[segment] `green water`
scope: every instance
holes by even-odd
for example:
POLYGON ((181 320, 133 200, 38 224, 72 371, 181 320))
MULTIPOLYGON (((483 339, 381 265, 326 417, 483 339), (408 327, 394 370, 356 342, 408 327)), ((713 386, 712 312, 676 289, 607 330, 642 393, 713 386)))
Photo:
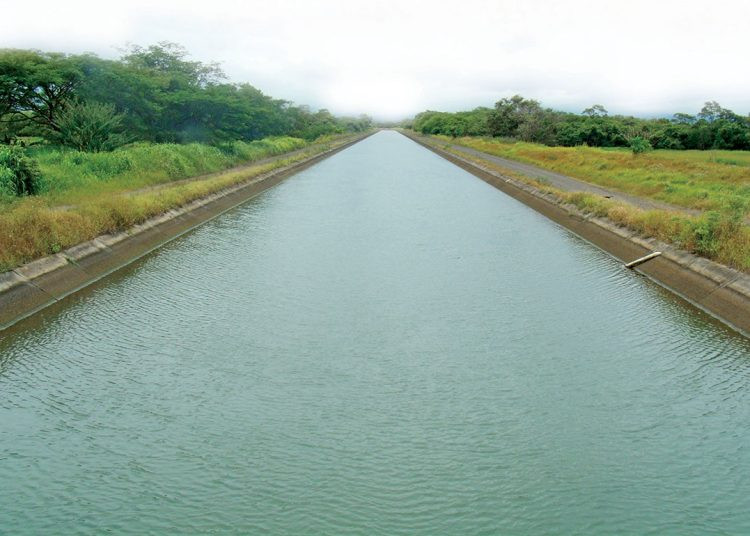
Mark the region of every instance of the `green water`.
POLYGON ((246 204, 166 246, 130 268, 0 335, 0 534, 199 533, 346 534, 750 534, 750 343, 529 209, 395 132, 381 132, 292 178, 246 204))

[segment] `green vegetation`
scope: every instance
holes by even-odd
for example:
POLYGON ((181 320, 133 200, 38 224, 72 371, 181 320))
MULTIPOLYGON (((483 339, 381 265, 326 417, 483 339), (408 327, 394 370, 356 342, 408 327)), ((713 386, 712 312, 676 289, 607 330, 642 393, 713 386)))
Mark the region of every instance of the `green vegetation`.
MULTIPOLYGON (((447 113, 429 111, 416 115, 411 126, 414 130, 498 156, 531 164, 629 194, 701 211, 701 215, 661 210, 647 211, 590 194, 560 191, 503 169, 503 173, 513 175, 549 192, 584 211, 605 217, 642 235, 670 242, 689 251, 750 272, 750 229, 746 223, 750 206, 750 152, 741 150, 750 148, 750 117, 742 117, 709 101, 697 116, 677 114, 671 119, 644 119, 609 115, 602 105, 595 105, 578 115, 542 108, 538 102, 517 95, 497 102, 494 108, 480 108, 467 112, 447 113)), ((494 166, 483 160, 482 165, 494 166)))
POLYGON ((0 208, 0 272, 42 256, 54 253, 104 233, 122 231, 149 218, 197 199, 320 152, 351 138, 338 136, 310 144, 296 138, 277 138, 246 143, 238 141, 220 149, 203 145, 146 144, 112 152, 94 154, 71 151, 45 151, 38 155, 44 171, 63 179, 44 186, 54 186, 41 195, 6 198, 0 208), (226 171, 181 181, 177 179, 215 171, 249 159, 256 162, 226 171), (269 160, 262 160, 274 154, 282 155, 269 160), (289 155, 289 149, 303 148, 289 155))
POLYGON ((185 49, 173 43, 164 42, 147 47, 131 46, 119 60, 105 60, 91 54, 69 55, 28 50, 0 49, 0 137, 7 145, 31 136, 82 150, 105 150, 132 140, 177 143, 199 142, 212 144, 236 140, 250 141, 270 136, 288 135, 312 141, 322 135, 365 130, 371 125, 370 117, 336 118, 326 110, 311 112, 308 108, 267 96, 249 84, 225 83, 226 76, 217 65, 190 61, 185 49))
POLYGON ((634 155, 640 154, 649 151, 654 150, 649 141, 640 136, 634 136, 630 141, 630 148, 634 155))
POLYGON ((305 147, 309 144, 300 138, 278 137, 249 142, 237 141, 224 143, 217 146, 196 143, 182 144, 159 144, 140 142, 108 152, 89 153, 46 146, 32 148, 28 152, 38 161, 41 174, 38 192, 52 203, 75 204, 82 197, 137 189, 222 170, 243 163, 248 163, 305 147))
POLYGON ((750 273, 750 228, 743 224, 742 211, 710 211, 700 216, 693 216, 662 210, 642 210, 632 206, 607 200, 595 195, 578 192, 556 192, 560 199, 573 204, 585 212, 609 219, 632 230, 645 237, 652 237, 676 245, 682 249, 750 273))
POLYGON ((106 60, 90 54, 76 55, 10 49, 0 50, 0 141, 5 155, 0 190, 4 195, 34 195, 38 190, 59 192, 85 183, 96 184, 132 169, 130 180, 160 158, 166 159, 171 167, 166 171, 157 166, 155 171, 166 173, 172 178, 226 167, 251 158, 260 148, 251 144, 263 138, 284 137, 312 141, 321 137, 368 130, 371 125, 370 117, 336 118, 326 110, 311 112, 308 108, 270 97, 248 84, 230 84, 218 66, 189 60, 187 52, 181 46, 165 42, 145 48, 132 45, 119 60, 106 60), (34 165, 19 156, 20 147, 34 146, 29 155, 41 159, 41 187, 33 186, 39 177, 29 180, 34 165), (123 152, 95 158, 82 154, 112 151, 123 146, 123 152), (8 164, 11 145, 14 165, 8 164), (163 147, 153 144, 171 144, 163 147))
POLYGON ((50 139, 64 146, 71 147, 80 151, 97 152, 111 150, 126 143, 127 137, 119 132, 124 115, 116 113, 113 105, 93 102, 72 102, 59 113, 57 120, 59 131, 50 132, 50 139))
MULTIPOLYGON (((561 203, 569 203, 586 213, 606 218, 647 238, 653 237, 691 252, 750 273, 750 228, 744 221, 750 205, 748 170, 750 163, 750 153, 741 153, 733 164, 717 164, 724 166, 745 166, 735 178, 743 177, 744 185, 722 197, 705 199, 714 208, 696 216, 681 212, 662 210, 644 210, 629 204, 613 201, 591 193, 563 191, 483 159, 472 157, 446 147, 450 151, 526 183, 555 196, 561 203)), ((690 158, 682 158, 687 152, 667 151, 656 151, 635 157, 622 150, 615 151, 591 148, 554 148, 522 143, 513 144, 492 140, 467 139, 456 140, 487 152, 488 143, 495 147, 495 153, 510 157, 522 154, 525 161, 537 164, 548 163, 547 168, 564 171, 578 167, 597 171, 597 177, 609 177, 613 172, 621 178, 634 177, 632 193, 649 191, 636 179, 653 166, 660 170, 680 175, 680 169, 687 170, 694 182, 713 172, 713 181, 718 180, 715 165, 723 157, 699 152, 688 152, 690 158), (617 169, 618 162, 633 163, 634 169, 617 169), (505 151, 498 151, 496 147, 504 147, 505 151)), ((702 182, 703 192, 710 185, 702 182)), ((606 180, 601 183, 610 186, 606 180)))
POLYGON ((549 147, 538 144, 504 141, 500 139, 463 137, 450 141, 498 156, 532 164, 595 184, 641 197, 653 199, 688 208, 702 210, 719 210, 738 204, 746 204, 746 211, 750 209, 750 152, 730 151, 687 151, 657 150, 634 155, 628 149, 609 149, 585 147, 549 147))
MULTIPOLYGON (((722 107, 716 102, 708 102, 696 116, 678 112, 670 119, 644 119, 626 116, 610 116, 602 105, 594 105, 578 114, 557 111, 542 107, 539 102, 517 95, 499 100, 493 108, 478 108, 472 111, 451 113, 431 111, 420 112, 412 121, 411 128, 424 134, 440 134, 454 137, 467 136, 488 136, 513 139, 553 146, 632 147, 634 138, 642 139, 654 148, 680 150, 689 149, 750 150, 750 116, 742 116, 722 107)), ((636 149, 649 148, 645 143, 636 142, 636 149)))
POLYGON ((5 198, 17 196, 36 194, 39 189, 40 176, 38 166, 36 162, 27 156, 21 148, 12 146, 0 146, 0 202, 5 198))
POLYGON ((191 61, 182 46, 166 42, 144 48, 132 45, 119 60, 105 60, 91 54, 69 55, 31 50, 0 49, 0 272, 107 232, 119 231, 148 218, 274 168, 326 149, 349 134, 371 129, 370 117, 337 118, 326 110, 316 111, 265 95, 249 84, 231 84, 217 65, 191 61), (225 169, 241 164, 245 167, 221 173, 225 169))

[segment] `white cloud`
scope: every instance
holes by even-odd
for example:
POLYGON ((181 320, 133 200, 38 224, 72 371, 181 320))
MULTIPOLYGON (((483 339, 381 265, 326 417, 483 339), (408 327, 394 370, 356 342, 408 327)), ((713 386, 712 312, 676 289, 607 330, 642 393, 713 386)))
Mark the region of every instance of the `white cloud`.
POLYGON ((459 2, 388 0, 336 0, 316 2, 140 0, 112 3, 75 0, 64 2, 38 0, 32 5, 12 1, 1 1, 0 46, 27 47, 70 52, 92 51, 109 58, 117 55, 116 48, 128 41, 143 44, 166 40, 182 43, 201 61, 219 60, 234 81, 248 81, 271 95, 342 113, 366 112, 381 117, 398 117, 426 109, 462 109, 491 104, 497 99, 517 92, 541 100, 545 105, 577 111, 593 103, 602 103, 612 112, 647 114, 697 111, 705 100, 714 99, 741 114, 750 112, 750 70, 745 68, 750 36, 746 29, 750 14, 750 3, 743 0, 719 0, 709 3, 692 0, 630 0, 626 2, 579 0, 557 1, 466 0, 459 2))

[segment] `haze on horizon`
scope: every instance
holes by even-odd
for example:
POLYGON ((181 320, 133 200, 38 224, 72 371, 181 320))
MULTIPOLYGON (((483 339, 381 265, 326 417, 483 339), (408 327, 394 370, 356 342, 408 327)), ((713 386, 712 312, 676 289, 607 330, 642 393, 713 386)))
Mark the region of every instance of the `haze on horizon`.
POLYGON ((611 2, 586 0, 551 1, 469 0, 462 2, 375 0, 364 2, 336 0, 321 2, 285 1, 274 4, 256 1, 218 0, 208 3, 191 0, 131 1, 114 3, 73 0, 64 3, 41 0, 32 5, 2 0, 0 26, 0 48, 26 48, 73 53, 91 52, 113 59, 125 43, 147 45, 166 40, 184 45, 195 60, 220 63, 232 82, 249 82, 269 95, 341 114, 367 113, 377 119, 396 120, 429 109, 451 111, 491 105, 498 99, 518 93, 557 109, 576 112, 598 102, 611 112, 647 116, 697 112, 706 100, 714 100, 742 115, 750 112, 750 71, 745 66, 750 44, 750 1, 719 0, 709 3, 687 0, 611 2))

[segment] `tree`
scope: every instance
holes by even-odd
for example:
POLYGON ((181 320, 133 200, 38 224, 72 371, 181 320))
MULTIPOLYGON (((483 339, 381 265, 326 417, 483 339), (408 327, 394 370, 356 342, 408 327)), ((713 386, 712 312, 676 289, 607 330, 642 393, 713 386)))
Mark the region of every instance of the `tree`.
POLYGON ((740 150, 746 150, 750 149, 750 133, 748 129, 736 123, 722 121, 722 123, 717 130, 714 140, 713 147, 717 149, 740 150))
POLYGON ((590 107, 583 110, 582 114, 591 117, 605 117, 608 115, 608 111, 600 104, 595 104, 590 107))
POLYGON ((517 135, 519 126, 529 115, 536 113, 541 109, 539 102, 529 99, 525 99, 518 94, 510 98, 504 98, 496 103, 494 109, 488 116, 488 129, 491 135, 496 137, 501 136, 514 137, 517 135))
POLYGON ((34 124, 41 129, 41 133, 48 131, 59 132, 58 115, 74 97, 74 92, 81 80, 82 74, 79 63, 75 57, 54 53, 8 49, 0 51, 0 110, 3 122, 7 123, 34 124))
POLYGON ((655 132, 651 140, 653 146, 657 149, 664 149, 681 150, 686 148, 688 138, 690 130, 690 126, 685 123, 678 123, 672 122, 663 128, 655 132))
POLYGON ((710 123, 721 119, 728 120, 734 120, 737 116, 730 110, 723 108, 715 101, 708 101, 698 114, 698 118, 706 121, 710 123))
POLYGON ((531 110, 523 116, 523 120, 519 125, 517 132, 518 137, 525 141, 550 145, 555 145, 557 132, 560 121, 560 116, 551 110, 539 108, 531 110))
POLYGON ((694 124, 697 120, 695 116, 689 114, 683 113, 675 113, 672 120, 674 123, 690 125, 694 124))
POLYGON ((89 102, 109 103, 114 106, 117 113, 122 114, 122 129, 135 139, 155 141, 176 141, 172 131, 162 116, 166 107, 163 98, 163 80, 155 76, 151 72, 139 69, 116 60, 106 60, 88 54, 79 58, 84 76, 77 90, 77 99, 89 102))
POLYGON ((167 83, 166 89, 175 90, 184 85, 204 88, 212 84, 218 83, 227 78, 217 63, 206 64, 196 61, 187 60, 189 54, 185 48, 179 44, 167 41, 163 41, 145 48, 133 44, 126 50, 122 60, 126 65, 153 73, 161 73, 167 83))
POLYGON ((338 120, 348 131, 355 132, 363 132, 372 127, 372 118, 365 114, 361 114, 357 117, 343 117, 338 120))
MULTIPOLYGON (((574 146, 583 144, 600 147, 631 147, 631 139, 642 138, 656 149, 750 149, 750 116, 740 116, 712 101, 708 102, 697 116, 677 112, 671 119, 662 118, 648 119, 616 115, 610 117, 602 105, 594 105, 579 114, 560 112, 543 108, 535 101, 516 96, 499 100, 493 109, 480 108, 470 111, 450 113, 429 110, 416 115, 412 122, 412 129, 427 134, 508 136, 522 140, 550 145, 574 146), (485 120, 484 128, 477 128, 477 121, 485 120)), ((636 150, 640 150, 640 144, 636 141, 636 150)))

